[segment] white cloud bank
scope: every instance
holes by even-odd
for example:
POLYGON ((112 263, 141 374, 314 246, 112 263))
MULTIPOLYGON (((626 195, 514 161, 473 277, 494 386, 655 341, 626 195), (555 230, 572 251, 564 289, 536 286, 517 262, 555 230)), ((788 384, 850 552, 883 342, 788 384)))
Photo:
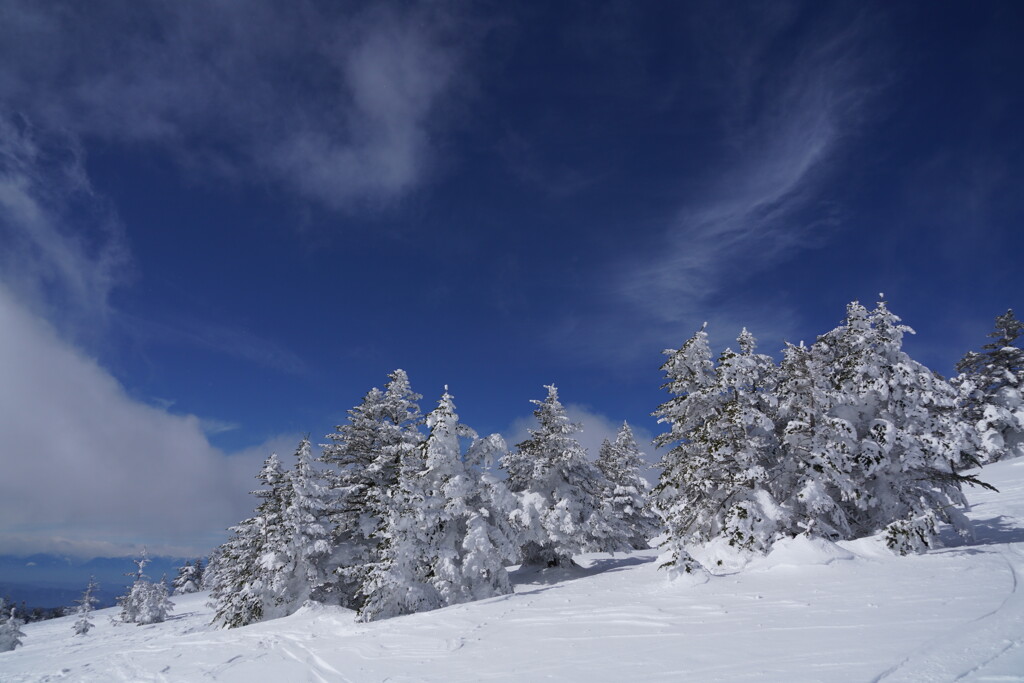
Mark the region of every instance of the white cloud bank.
POLYGON ((226 528, 250 513, 254 503, 248 493, 261 459, 275 447, 289 454, 297 441, 290 438, 230 457, 209 444, 201 420, 193 416, 177 416, 134 400, 114 378, 94 361, 61 340, 50 326, 19 305, 8 289, 0 285, 0 454, 0 552, 64 552, 87 555, 129 552, 145 541, 154 552, 206 552, 226 528))

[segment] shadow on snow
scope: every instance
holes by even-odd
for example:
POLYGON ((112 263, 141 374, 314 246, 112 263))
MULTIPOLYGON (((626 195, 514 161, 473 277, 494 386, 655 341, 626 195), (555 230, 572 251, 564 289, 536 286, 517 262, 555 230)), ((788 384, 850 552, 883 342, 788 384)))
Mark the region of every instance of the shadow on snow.
POLYGON ((514 586, 533 585, 552 585, 557 584, 610 572, 622 571, 630 567, 654 562, 656 557, 642 557, 630 556, 618 557, 611 557, 592 560, 588 566, 573 565, 568 567, 542 567, 531 565, 524 565, 508 573, 514 586))

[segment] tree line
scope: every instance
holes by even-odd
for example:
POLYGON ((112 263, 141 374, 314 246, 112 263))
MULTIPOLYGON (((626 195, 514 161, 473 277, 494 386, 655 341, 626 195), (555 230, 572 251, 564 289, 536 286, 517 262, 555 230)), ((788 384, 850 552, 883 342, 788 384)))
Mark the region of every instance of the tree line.
MULTIPOLYGON (((231 628, 292 613, 308 600, 350 607, 363 622, 511 593, 507 566, 520 563, 545 567, 569 566, 575 553, 641 550, 656 536, 664 552, 661 565, 674 574, 704 570, 689 552, 702 544, 721 543, 739 553, 767 553, 777 540, 800 535, 837 541, 879 534, 895 553, 921 552, 935 544, 940 522, 969 537, 963 485, 987 486, 971 469, 999 459, 1024 455, 1024 354, 1015 344, 1024 327, 1010 311, 997 318, 992 340, 957 363, 958 375, 949 381, 914 360, 903 349, 903 336, 913 332, 881 301, 871 310, 853 301, 842 323, 809 346, 786 344, 780 363, 757 351, 756 339, 744 328, 733 347, 713 357, 705 325, 677 349, 668 349, 662 369, 669 398, 653 413, 666 430, 654 442, 665 449, 659 481, 650 491, 640 472, 646 467, 630 426, 624 423, 613 442, 604 441, 595 462, 575 438, 582 427, 570 421, 553 384, 543 400, 534 400, 536 422, 527 439, 510 449, 497 433, 482 437, 461 421, 448 387, 425 417, 405 371, 394 370, 383 390, 372 388, 328 438, 316 461, 308 437, 300 442, 288 467, 272 454, 259 471, 254 514, 231 529, 231 538, 213 552, 206 567, 186 564, 175 583, 180 592, 210 588, 216 624, 231 628)), ((144 599, 153 589, 141 588, 136 612, 153 614, 144 599)), ((164 606, 166 592, 149 601, 164 606)), ((135 605, 128 592, 121 609, 135 605)))

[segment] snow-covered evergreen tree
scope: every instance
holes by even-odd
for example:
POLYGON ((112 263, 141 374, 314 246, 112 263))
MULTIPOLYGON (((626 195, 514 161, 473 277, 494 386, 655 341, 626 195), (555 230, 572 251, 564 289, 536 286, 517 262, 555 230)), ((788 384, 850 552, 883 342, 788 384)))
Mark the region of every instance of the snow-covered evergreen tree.
POLYGON ((214 553, 207 571, 211 594, 211 602, 215 608, 214 623, 229 628, 241 626, 274 616, 281 616, 278 612, 279 605, 273 593, 270 576, 286 563, 283 551, 286 534, 283 519, 283 512, 288 503, 287 497, 290 492, 290 481, 275 453, 266 459, 257 477, 263 488, 252 492, 260 501, 254 515, 231 528, 233 536, 214 553))
POLYGON ((977 430, 981 451, 981 460, 987 462, 1024 455, 1024 351, 1016 341, 1024 330, 1024 322, 1017 320, 1012 309, 995 319, 995 331, 987 335, 995 341, 983 345, 981 352, 970 351, 957 363, 958 377, 954 381, 965 395, 964 414, 966 420, 977 430))
POLYGON ((205 587, 205 568, 202 561, 202 558, 197 558, 193 564, 194 568, 194 572, 193 572, 198 590, 203 590, 205 587))
POLYGON ((140 558, 136 561, 137 571, 128 575, 134 577, 134 581, 128 592, 117 599, 121 612, 120 617, 123 622, 141 625, 163 622, 173 609, 173 605, 168 598, 168 589, 165 582, 153 583, 144 572, 145 566, 150 562, 145 548, 143 548, 140 558))
POLYGON ((488 451, 505 447, 496 434, 484 440, 477 439, 475 432, 459 422, 452 399, 446 389, 437 407, 426 419, 431 432, 418 450, 409 452, 401 467, 399 481, 382 535, 384 539, 380 559, 371 566, 362 590, 365 600, 360 611, 360 620, 371 620, 432 609, 443 606, 512 592, 503 563, 516 553, 511 528, 496 521, 504 516, 495 513, 493 489, 501 484, 495 481, 485 482, 476 469, 488 451), (464 460, 459 438, 475 439, 464 460))
POLYGON ((969 534, 961 486, 965 483, 985 486, 976 477, 959 474, 973 446, 972 433, 960 418, 957 392, 940 377, 909 357, 902 349, 903 335, 910 331, 882 302, 870 313, 856 301, 848 306, 845 322, 808 347, 789 345, 778 371, 768 357, 753 353, 753 339, 745 331, 739 340, 740 353, 725 351, 715 369, 703 329, 671 355, 664 367, 673 398, 655 413, 671 430, 657 439, 660 445, 675 445, 663 460, 663 475, 657 490, 659 507, 667 522, 669 550, 679 555, 685 545, 724 536, 732 545, 766 551, 778 537, 803 533, 838 541, 883 532, 889 546, 901 554, 930 547, 940 520, 949 523, 962 534, 969 534))
POLYGON ((968 522, 960 510, 965 503, 961 489, 962 483, 981 484, 975 477, 957 474, 971 446, 971 433, 960 417, 956 391, 946 381, 909 357, 902 349, 903 335, 911 331, 882 302, 871 313, 855 301, 848 306, 845 323, 819 338, 810 350, 809 365, 825 379, 811 384, 813 396, 802 399, 804 405, 814 405, 811 428, 802 420, 785 425, 786 441, 791 447, 802 439, 805 446, 796 450, 794 458, 808 458, 804 473, 815 472, 801 482, 806 501, 815 501, 819 508, 809 531, 833 538, 853 538, 884 531, 888 545, 901 554, 930 547, 939 521, 950 523, 960 534, 969 534, 968 522))
POLYGON ((573 436, 581 430, 580 426, 569 421, 554 385, 547 385, 548 395, 544 401, 534 400, 538 428, 530 431, 531 437, 517 445, 515 450, 502 458, 502 465, 508 473, 509 489, 518 494, 519 504, 511 517, 519 529, 524 563, 551 566, 572 564, 572 554, 597 551, 615 552, 629 550, 630 529, 620 520, 612 516, 601 496, 609 485, 602 473, 588 458, 584 449, 573 436))
POLYGON ((669 530, 666 544, 672 558, 683 556, 685 546, 721 538, 738 549, 766 552, 779 534, 785 514, 772 494, 771 481, 779 463, 780 453, 773 419, 777 409, 775 365, 769 357, 755 353, 756 341, 745 328, 738 339, 739 353, 727 348, 715 368, 711 362, 705 329, 701 330, 679 350, 666 352, 670 357, 663 367, 668 379, 666 386, 675 396, 657 410, 659 422, 670 424, 670 430, 656 439, 660 446, 674 446, 663 458, 663 474, 656 493, 669 530))
POLYGON ((76 601, 78 605, 76 612, 77 618, 73 625, 73 630, 76 635, 85 635, 94 625, 90 620, 94 605, 98 603, 98 599, 94 595, 98 587, 94 577, 90 577, 90 580, 81 598, 76 601))
POLYGON ((288 477, 291 491, 281 515, 285 536, 282 550, 286 563, 278 568, 270 582, 270 588, 276 600, 289 614, 313 595, 326 578, 326 563, 332 551, 326 517, 329 505, 327 488, 323 480, 323 476, 314 466, 308 438, 301 441, 295 453, 296 461, 288 477))
POLYGON ((636 549, 645 549, 649 547, 648 541, 661 531, 661 523, 651 508, 647 493, 648 482, 639 474, 645 463, 630 426, 625 421, 617 433, 615 442, 603 441, 596 464, 610 484, 604 495, 606 501, 610 506, 612 515, 622 520, 630 530, 629 544, 636 549))
POLYGON ((788 535, 796 536, 802 534, 834 540, 852 538, 853 532, 843 506, 843 501, 852 497, 855 486, 848 457, 850 451, 849 430, 846 422, 829 414, 834 396, 827 365, 830 347, 817 347, 813 350, 802 345, 787 345, 779 373, 778 395, 779 401, 777 433, 780 433, 784 453, 774 484, 777 497, 788 512, 788 535))
POLYGON ((513 592, 505 566, 519 561, 520 551, 518 532, 509 518, 516 505, 516 498, 508 489, 505 482, 491 473, 491 467, 508 449, 505 441, 498 433, 477 439, 475 432, 471 432, 473 440, 464 457, 468 487, 455 499, 463 501, 457 509, 465 525, 461 546, 462 579, 461 598, 467 600, 477 600, 513 592))
POLYGON ((179 568, 177 575, 173 583, 175 594, 184 594, 198 592, 201 588, 201 577, 196 565, 187 562, 179 568))
POLYGON ((422 397, 412 391, 407 374, 401 368, 391 373, 384 392, 375 388, 368 392, 359 405, 348 412, 348 421, 327 437, 332 443, 324 445, 321 460, 329 466, 327 474, 333 495, 329 517, 333 553, 326 567, 333 571, 332 580, 324 585, 322 597, 357 610, 365 598, 364 588, 370 567, 380 561, 386 549, 382 534, 397 490, 401 463, 417 448, 423 438, 419 430, 422 418, 417 401, 422 397))
POLYGON ((221 567, 222 547, 218 546, 212 550, 207 560, 206 564, 202 569, 202 589, 209 591, 213 589, 214 585, 218 583, 218 577, 221 567))
POLYGON ((136 572, 125 575, 133 578, 133 582, 125 595, 119 596, 116 600, 121 609, 120 618, 124 623, 135 623, 141 609, 141 605, 145 598, 146 588, 149 584, 148 576, 144 572, 145 568, 149 561, 147 551, 144 547, 139 558, 133 561, 136 565, 136 572))
MULTIPOLYGON (((6 620, 0 623, 0 652, 4 652, 11 651, 22 644, 22 640, 25 636, 20 627, 25 624, 23 620, 17 618, 15 609, 11 608, 6 620)), ((2 599, 0 602, 0 616, 3 612, 2 599)))
POLYGON ((690 509, 690 493, 686 482, 695 481, 690 462, 702 456, 700 440, 706 415, 713 414, 718 402, 714 390, 716 379, 705 325, 677 350, 668 349, 663 352, 668 358, 661 368, 667 377, 663 387, 673 396, 655 411, 660 423, 668 424, 669 431, 657 437, 654 444, 662 447, 675 444, 663 457, 660 463, 662 473, 655 491, 656 508, 666 527, 666 536, 662 546, 667 555, 660 566, 674 573, 692 573, 702 568, 690 555, 685 546, 692 535, 694 516, 690 509))
POLYGON ((164 622, 173 610, 173 603, 169 600, 170 590, 166 575, 161 580, 150 584, 148 593, 140 611, 137 623, 140 625, 164 622))

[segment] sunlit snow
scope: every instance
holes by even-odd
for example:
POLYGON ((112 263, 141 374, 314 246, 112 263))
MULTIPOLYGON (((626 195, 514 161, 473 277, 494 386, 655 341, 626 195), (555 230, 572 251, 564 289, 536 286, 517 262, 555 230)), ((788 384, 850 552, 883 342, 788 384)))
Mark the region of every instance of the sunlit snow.
POLYGON ((953 534, 943 534, 950 547, 917 556, 894 557, 877 538, 838 543, 797 540, 780 543, 770 555, 701 583, 670 581, 655 566, 656 551, 577 556, 581 569, 513 572, 516 594, 372 623, 355 623, 352 612, 336 607, 308 606, 289 617, 232 630, 211 628, 205 592, 176 597, 173 617, 166 623, 143 626, 115 623, 116 609, 95 612, 95 629, 85 636, 73 635, 73 616, 24 626, 24 646, 0 656, 0 681, 37 681, 485 681, 489 680, 670 681, 1024 681, 1024 591, 1018 578, 1024 573, 1024 459, 986 466, 981 476, 1001 491, 968 490, 977 539, 962 546, 953 534))

